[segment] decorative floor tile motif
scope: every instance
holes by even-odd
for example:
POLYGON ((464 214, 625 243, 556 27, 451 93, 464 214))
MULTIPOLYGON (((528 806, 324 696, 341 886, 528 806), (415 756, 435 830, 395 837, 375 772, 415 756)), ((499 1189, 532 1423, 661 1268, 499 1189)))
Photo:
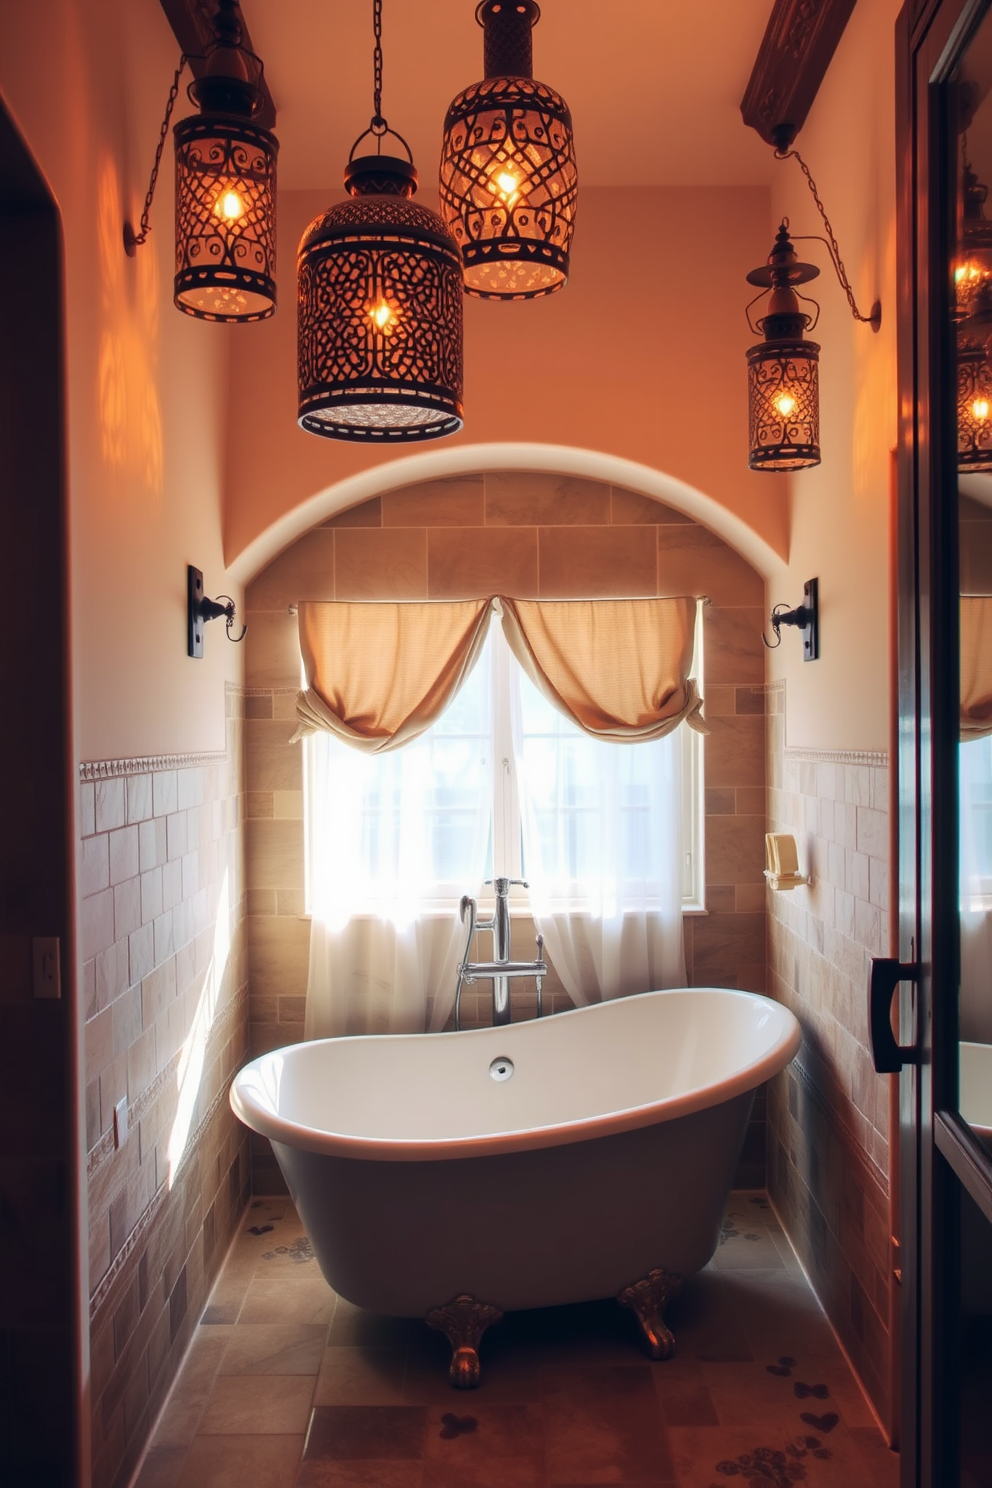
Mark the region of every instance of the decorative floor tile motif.
POLYGON ((669 1310, 677 1348, 674 1359, 653 1363, 642 1354, 632 1317, 610 1300, 508 1315, 483 1343, 483 1383, 471 1396, 452 1391, 447 1383, 447 1345, 422 1322, 367 1314, 327 1288, 293 1206, 286 1200, 257 1200, 249 1207, 150 1448, 135 1488, 218 1488, 249 1481, 257 1488, 725 1488, 735 1482, 755 1488, 898 1488, 898 1459, 886 1446, 763 1193, 732 1194, 715 1258, 669 1310))

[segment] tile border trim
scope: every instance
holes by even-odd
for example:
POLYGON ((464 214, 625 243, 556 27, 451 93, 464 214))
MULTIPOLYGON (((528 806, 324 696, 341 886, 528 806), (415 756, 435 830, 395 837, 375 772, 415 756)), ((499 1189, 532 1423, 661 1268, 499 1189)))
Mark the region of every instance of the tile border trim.
POLYGON ((783 752, 784 759, 803 762, 830 763, 857 766, 870 766, 878 768, 889 768, 889 752, 885 750, 823 750, 797 746, 785 745, 783 752))
MULTIPOLYGON (((229 757, 229 749, 221 750, 86 761, 79 761, 78 777, 81 782, 90 782, 141 774, 226 763, 229 757)), ((224 685, 225 697, 225 724, 230 716, 227 712, 226 703, 229 698, 243 696, 246 690, 239 684, 226 681, 224 685)))

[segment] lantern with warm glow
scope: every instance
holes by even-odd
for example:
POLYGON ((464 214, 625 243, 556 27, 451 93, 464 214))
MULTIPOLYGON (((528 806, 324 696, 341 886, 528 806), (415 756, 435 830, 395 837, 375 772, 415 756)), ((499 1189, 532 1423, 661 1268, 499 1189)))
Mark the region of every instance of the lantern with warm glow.
POLYGON ((201 112, 182 120, 174 129, 176 164, 176 270, 173 302, 187 314, 210 321, 249 322, 271 317, 275 309, 275 206, 277 141, 271 132, 252 122, 262 105, 260 61, 244 48, 236 0, 219 0, 214 41, 208 49, 206 71, 187 90, 201 112))
POLYGON ((961 337, 959 341, 957 356, 957 463, 960 472, 992 471, 992 370, 986 345, 980 341, 961 337))
POLYGON ((747 274, 747 281, 772 291, 766 313, 751 327, 765 339, 747 351, 749 406, 749 467, 756 470, 789 471, 819 464, 818 344, 804 338, 804 333, 816 320, 801 309, 794 286, 818 276, 818 268, 798 261, 788 233, 788 222, 783 220, 766 265, 747 274))
POLYGON ((475 14, 484 31, 484 80, 465 89, 452 101, 445 119, 439 184, 441 213, 462 252, 465 289, 470 295, 493 299, 529 299, 549 294, 566 284, 577 197, 577 178, 570 112, 560 94, 532 77, 532 28, 541 14, 535 0, 481 0, 475 14))
POLYGON ((311 223, 301 241, 298 259, 298 336, 299 424, 304 430, 327 437, 385 443, 432 439, 457 432, 462 427, 462 343, 463 295, 458 248, 438 215, 411 201, 418 183, 412 160, 380 153, 354 157, 358 145, 371 135, 379 149, 386 133, 408 148, 381 116, 381 0, 373 0, 376 46, 374 111, 370 127, 353 146, 344 178, 352 199, 332 207, 311 223))

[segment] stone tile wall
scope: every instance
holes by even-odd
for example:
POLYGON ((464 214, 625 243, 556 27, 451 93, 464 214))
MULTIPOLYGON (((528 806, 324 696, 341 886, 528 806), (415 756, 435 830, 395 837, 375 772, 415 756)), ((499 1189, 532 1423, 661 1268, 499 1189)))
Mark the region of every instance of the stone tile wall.
MULTIPOLYGON (((403 600, 466 598, 500 591, 519 597, 593 597, 691 593, 711 597, 705 613, 705 692, 711 732, 705 744, 707 915, 685 920, 688 981, 765 990, 765 894, 762 875, 765 822, 763 584, 756 572, 722 540, 681 513, 636 493, 599 483, 550 475, 495 473, 406 487, 350 509, 304 535, 257 576, 246 592, 246 741, 251 1048, 255 1054, 302 1037, 310 931, 304 912, 301 746, 290 744, 300 672, 296 619, 288 610, 298 599, 403 600)), ((765 1171, 761 1104, 738 1181, 761 1185, 765 1171)), ((253 1150, 253 1180, 256 1193, 282 1192, 281 1179, 265 1143, 258 1139, 253 1150)), ((489 1020, 487 989, 466 993, 465 1022, 489 1020)), ((532 954, 534 925, 524 917, 514 921, 514 953, 532 954)), ((549 977, 545 991, 554 1010, 571 1005, 557 977, 549 977)), ((534 1011, 521 997, 520 1016, 534 1011)))
POLYGON ((244 929, 241 692, 227 689, 227 750, 221 755, 87 763, 81 766, 81 899, 79 924, 85 1021, 89 1224, 91 1388, 94 1488, 122 1488, 128 1481, 182 1358, 248 1195, 247 1139, 227 1105, 227 1087, 247 1052, 247 961, 244 929), (127 1139, 115 1145, 114 1107, 124 1097, 128 1107, 127 1139))
POLYGON ((792 1068, 768 1085, 768 1187, 789 1234, 846 1349, 883 1421, 889 1420, 890 1296, 891 1273, 888 1171, 888 1078, 875 1075, 868 1050, 867 985, 870 957, 887 954, 889 870, 888 755, 786 749, 784 684, 776 684, 769 693, 770 829, 796 835, 801 869, 813 875, 813 887, 769 894, 769 991, 795 1012, 803 1027, 803 1046, 792 1068))

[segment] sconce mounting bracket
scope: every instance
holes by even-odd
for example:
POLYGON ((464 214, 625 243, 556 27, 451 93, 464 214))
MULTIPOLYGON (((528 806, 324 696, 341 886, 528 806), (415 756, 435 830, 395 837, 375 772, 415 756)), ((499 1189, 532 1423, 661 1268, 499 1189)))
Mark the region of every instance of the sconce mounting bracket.
POLYGON ((243 625, 241 634, 236 638, 232 632, 236 614, 235 602, 228 595, 218 597, 228 602, 223 604, 204 595, 202 571, 191 565, 187 565, 187 654, 194 658, 203 658, 203 631, 205 622, 224 616, 226 620, 226 631, 229 640, 236 643, 244 639, 247 627, 243 625))
POLYGON ((771 613, 770 620, 776 639, 770 642, 762 635, 765 646, 772 650, 781 643, 781 626, 786 625, 799 627, 803 638, 803 660, 808 661, 819 659, 818 578, 805 582, 803 604, 791 610, 782 605, 776 605, 771 613))

